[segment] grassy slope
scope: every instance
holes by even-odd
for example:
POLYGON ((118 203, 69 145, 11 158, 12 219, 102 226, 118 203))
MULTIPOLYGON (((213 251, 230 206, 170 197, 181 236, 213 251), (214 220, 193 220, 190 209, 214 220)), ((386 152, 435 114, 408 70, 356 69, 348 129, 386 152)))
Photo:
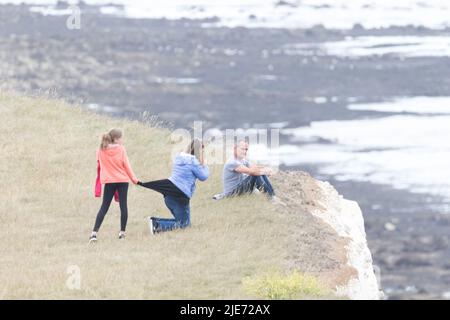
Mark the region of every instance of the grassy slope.
POLYGON ((170 157, 171 147, 166 130, 153 128, 140 123, 103 117, 63 103, 42 98, 25 98, 0 93, 1 138, 0 171, 1 194, 0 222, 3 228, 0 237, 2 261, 0 265, 0 298, 192 298, 250 298, 243 290, 242 279, 272 268, 285 269, 290 248, 289 236, 293 233, 291 220, 295 218, 279 212, 266 200, 259 196, 215 202, 210 199, 211 195, 221 190, 220 176, 221 168, 213 166, 211 178, 205 183, 197 183, 197 191, 191 205, 193 227, 187 231, 181 231, 150 237, 145 218, 153 214, 170 217, 160 195, 149 190, 131 186, 129 193, 129 221, 126 241, 118 241, 119 217, 118 204, 113 204, 99 233, 99 243, 89 247, 87 240, 101 201, 92 196, 96 171, 95 152, 100 134, 115 126, 125 130, 125 145, 133 168, 138 177, 144 181, 168 177, 170 170, 170 157), (67 268, 72 265, 80 266, 82 279, 81 290, 69 290, 66 285, 68 277, 67 268))

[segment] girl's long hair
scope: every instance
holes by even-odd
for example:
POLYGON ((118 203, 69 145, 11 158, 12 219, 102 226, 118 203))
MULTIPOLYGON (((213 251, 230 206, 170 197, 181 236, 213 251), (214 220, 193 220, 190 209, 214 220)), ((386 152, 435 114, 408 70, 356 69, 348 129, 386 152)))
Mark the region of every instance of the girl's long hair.
POLYGON ((186 149, 186 153, 190 154, 195 156, 199 162, 201 162, 202 148, 203 150, 204 146, 201 140, 197 138, 194 138, 187 147, 186 149))
POLYGON ((100 149, 103 150, 107 148, 109 144, 111 144, 115 142, 116 140, 121 138, 123 134, 122 131, 122 130, 114 128, 107 133, 103 134, 101 140, 100 149))

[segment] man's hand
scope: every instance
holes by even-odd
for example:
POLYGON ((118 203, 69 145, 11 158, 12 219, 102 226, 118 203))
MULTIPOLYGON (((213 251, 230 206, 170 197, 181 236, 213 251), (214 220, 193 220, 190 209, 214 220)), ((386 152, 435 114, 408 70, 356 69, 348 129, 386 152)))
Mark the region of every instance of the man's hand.
POLYGON ((275 173, 274 171, 271 167, 262 165, 251 165, 250 167, 253 171, 258 173, 258 175, 265 175, 270 176, 274 174, 275 173))
POLYGON ((274 174, 274 170, 270 167, 263 167, 259 169, 261 170, 260 171, 262 175, 265 175, 270 176, 274 174))

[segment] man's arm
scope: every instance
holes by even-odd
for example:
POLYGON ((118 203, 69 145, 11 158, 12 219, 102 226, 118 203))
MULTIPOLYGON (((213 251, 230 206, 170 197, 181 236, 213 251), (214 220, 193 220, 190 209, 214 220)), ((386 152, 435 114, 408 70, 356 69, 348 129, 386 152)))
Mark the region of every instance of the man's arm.
POLYGON ((246 174, 252 176, 270 175, 272 172, 271 168, 262 166, 254 165, 253 165, 249 167, 243 165, 239 165, 235 170, 236 172, 246 174))

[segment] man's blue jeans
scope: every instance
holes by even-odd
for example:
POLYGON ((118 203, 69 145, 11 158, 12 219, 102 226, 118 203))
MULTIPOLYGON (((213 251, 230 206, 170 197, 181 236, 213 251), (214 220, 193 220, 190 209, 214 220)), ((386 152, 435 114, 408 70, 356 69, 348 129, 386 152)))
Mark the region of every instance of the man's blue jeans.
POLYGON ((267 176, 264 175, 260 176, 249 176, 244 179, 236 188, 230 196, 240 195, 248 193, 252 193, 255 188, 261 191, 265 192, 271 197, 275 195, 273 188, 267 176))
POLYGON ((190 226, 190 210, 189 199, 180 198, 166 195, 164 199, 166 205, 174 217, 174 219, 158 218, 151 217, 155 225, 156 232, 162 232, 169 231, 180 228, 185 228, 190 226))

